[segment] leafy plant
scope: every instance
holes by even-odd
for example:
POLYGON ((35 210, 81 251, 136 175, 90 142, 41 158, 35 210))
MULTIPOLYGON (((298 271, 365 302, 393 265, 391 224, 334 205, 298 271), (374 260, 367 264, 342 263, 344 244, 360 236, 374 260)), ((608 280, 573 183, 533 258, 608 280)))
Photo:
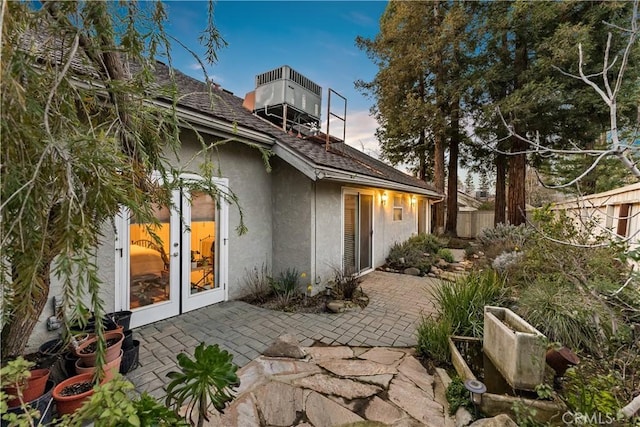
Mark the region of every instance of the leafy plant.
POLYGON ((586 369, 580 366, 576 366, 568 369, 566 373, 567 381, 565 384, 564 400, 568 407, 575 412, 586 414, 600 413, 615 416, 621 407, 612 391, 618 387, 620 383, 619 379, 614 372, 602 373, 595 373, 586 371, 586 369))
POLYGON ((502 223, 493 228, 486 228, 479 234, 477 238, 483 249, 487 257, 493 259, 504 252, 510 252, 522 249, 530 239, 534 233, 534 229, 523 224, 518 226, 502 223))
POLYGON ((357 274, 347 272, 340 268, 334 268, 334 278, 332 291, 332 295, 337 298, 351 300, 359 287, 362 280, 357 274))
POLYGON ((545 425, 541 423, 536 420, 537 410, 536 408, 526 405, 523 401, 519 400, 514 403, 511 408, 515 416, 517 425, 520 427, 544 427, 545 425))
POLYGON ((434 236, 430 234, 419 234, 410 238, 403 242, 397 242, 392 245, 386 260, 388 266, 395 269, 401 270, 410 267, 418 268, 424 274, 428 273, 433 263, 433 257, 442 247, 442 242, 434 236))
POLYGON ((268 297, 268 296, 272 291, 271 284, 269 278, 269 270, 266 264, 264 263, 259 267, 255 266, 250 270, 245 270, 244 287, 248 295, 244 298, 250 302, 254 302, 263 303, 268 297))
POLYGON ((278 295, 292 295, 298 290, 299 284, 299 279, 300 275, 296 268, 289 268, 284 272, 280 273, 277 279, 271 278, 270 283, 271 288, 274 293, 278 295))
POLYGON ((453 254, 449 249, 445 248, 442 248, 438 250, 437 255, 444 260, 449 263, 453 263, 455 260, 453 254))
POLYGON ((26 402, 22 402, 21 389, 20 385, 24 383, 30 376, 29 370, 35 363, 25 360, 22 356, 10 361, 0 369, 0 414, 2 414, 2 420, 7 421, 10 426, 33 426, 34 420, 40 417, 39 411, 30 407, 26 402), (19 397, 21 401, 21 405, 23 412, 19 414, 6 412, 9 409, 8 402, 15 397, 19 397), (18 396, 10 395, 4 391, 5 387, 13 386, 17 389, 18 396))
POLYGON ((126 427, 139 427, 150 426, 161 427, 188 426, 184 418, 160 403, 144 391, 139 397, 135 397, 134 385, 119 375, 112 380, 95 388, 94 393, 82 406, 72 414, 66 415, 60 420, 59 425, 70 427, 80 427, 90 422, 97 427, 109 427, 113 426, 126 427))
POLYGON ((449 407, 449 414, 454 415, 459 408, 462 407, 472 410, 473 408, 473 404, 470 398, 470 394, 461 378, 455 375, 447 388, 445 394, 449 407))
POLYGON ((499 273, 504 274, 511 269, 516 267, 523 258, 524 254, 518 251, 514 251, 510 252, 504 252, 495 258, 492 264, 493 269, 499 273))
POLYGON ((232 363, 233 356, 225 350, 220 349, 217 344, 205 346, 205 342, 196 347, 193 360, 185 353, 178 354, 177 359, 180 371, 170 371, 167 375, 171 380, 166 389, 166 405, 172 408, 177 412, 186 404, 186 415, 192 424, 194 412, 198 415, 198 427, 202 426, 205 420, 209 420, 208 415, 209 409, 212 405, 217 411, 222 412, 226 404, 233 399, 231 388, 239 385, 239 379, 236 373, 238 366, 232 363))
POLYGON ((417 330, 418 340, 417 352, 441 363, 447 363, 450 358, 447 338, 451 335, 458 335, 478 337, 482 337, 483 333, 484 306, 496 304, 502 300, 504 293, 504 283, 495 272, 488 270, 484 272, 474 272, 452 284, 443 283, 431 293, 438 307, 438 317, 424 317, 417 330))
POLYGON ((448 343, 448 338, 452 333, 452 327, 447 318, 423 317, 417 329, 417 352, 422 355, 431 359, 437 363, 444 364, 450 360, 450 351, 448 343))

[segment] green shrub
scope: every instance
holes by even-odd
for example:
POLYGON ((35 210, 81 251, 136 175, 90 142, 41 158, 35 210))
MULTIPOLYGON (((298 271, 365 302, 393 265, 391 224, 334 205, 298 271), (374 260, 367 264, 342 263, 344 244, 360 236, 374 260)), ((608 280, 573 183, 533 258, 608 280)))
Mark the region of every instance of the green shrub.
POLYGON ((586 371, 581 365, 568 369, 565 375, 567 380, 564 386, 566 391, 563 394, 565 402, 569 408, 575 412, 579 412, 583 414, 592 414, 597 413, 608 414, 614 417, 617 413, 621 406, 617 400, 613 392, 620 384, 619 376, 615 372, 601 373, 597 373, 586 371))
POLYGON ((445 319, 452 327, 452 335, 468 336, 481 338, 483 336, 484 306, 497 304, 502 301, 504 294, 504 282, 496 273, 490 270, 479 272, 473 272, 453 283, 443 283, 433 291, 433 295, 440 312, 441 319, 445 319))
POLYGON ((403 242, 397 242, 393 244, 386 260, 387 266, 397 270, 402 270, 411 267, 418 268, 424 274, 428 273, 434 261, 433 257, 442 247, 441 242, 433 235, 423 233, 412 237, 403 242))
POLYGON ((277 279, 270 278, 270 286, 273 292, 277 295, 293 295, 298 291, 300 275, 296 268, 289 268, 284 272, 280 273, 277 279))
POLYGON ((510 252, 516 250, 521 250, 530 239, 535 230, 523 224, 519 226, 515 226, 501 223, 493 228, 484 228, 477 238, 482 247, 483 251, 488 258, 492 259, 504 252, 510 252))
POLYGON ((597 305, 590 304, 584 297, 576 293, 573 287, 562 282, 561 278, 554 282, 537 280, 522 289, 515 311, 528 322, 544 334, 549 340, 560 343, 574 349, 583 349, 589 351, 603 349, 606 345, 607 335, 610 335, 608 314, 599 310, 597 305), (597 316, 601 323, 600 329, 609 333, 603 337, 599 332, 594 320, 597 316))
POLYGON ((466 240, 461 238, 451 237, 448 241, 446 245, 447 248, 454 249, 462 249, 466 250, 466 249, 470 248, 471 245, 469 240, 466 240))
POLYGON ((422 233, 411 237, 406 241, 411 245, 414 246, 420 250, 425 253, 434 254, 438 252, 443 246, 443 242, 437 237, 431 234, 422 233))
POLYGON ((449 249, 443 248, 439 250, 438 249, 437 255, 444 260, 449 263, 453 263, 455 260, 453 254, 449 249))
POLYGON ((211 406, 221 413, 224 409, 227 403, 233 399, 232 387, 238 386, 240 382, 236 372, 238 368, 232 361, 233 357, 229 352, 220 349, 218 345, 206 345, 202 343, 195 348, 193 360, 185 353, 178 354, 177 360, 180 371, 168 372, 167 377, 171 380, 166 389, 166 406, 173 408, 177 414, 186 404, 185 417, 194 425, 193 418, 194 412, 198 417, 198 427, 202 426, 208 419, 208 413, 211 406))
POLYGON ((450 351, 448 343, 448 338, 451 334, 452 327, 450 323, 445 319, 440 318, 435 320, 433 317, 423 317, 421 322, 418 327, 417 332, 417 353, 440 364, 446 364, 450 359, 450 351))
POLYGON ((338 299, 342 299, 351 300, 359 287, 362 280, 356 273, 348 273, 340 268, 334 268, 334 278, 332 292, 333 296, 338 299))
POLYGON ((504 283, 495 272, 488 270, 483 272, 473 272, 453 283, 443 283, 431 293, 439 310, 437 317, 424 317, 417 329, 418 343, 417 352, 439 363, 447 363, 450 358, 448 339, 449 335, 457 335, 477 337, 483 337, 484 306, 498 304, 502 301, 504 293, 504 283))
POLYGON ((449 415, 454 415, 459 408, 463 407, 473 411, 473 404, 470 398, 470 393, 466 388, 462 379, 455 375, 447 388, 445 394, 449 407, 449 415))

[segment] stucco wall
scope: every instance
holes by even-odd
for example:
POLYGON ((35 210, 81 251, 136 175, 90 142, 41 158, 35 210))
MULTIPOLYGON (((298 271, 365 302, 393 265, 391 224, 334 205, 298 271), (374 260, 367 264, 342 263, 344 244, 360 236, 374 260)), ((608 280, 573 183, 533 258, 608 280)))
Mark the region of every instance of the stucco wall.
POLYGON ((377 266, 384 264, 390 248, 396 242, 402 242, 417 233, 417 225, 418 203, 411 205, 411 195, 406 193, 387 191, 387 202, 383 205, 380 198, 383 192, 378 189, 374 203, 376 215, 374 226, 377 226, 377 233, 374 229, 374 239, 375 243, 374 252, 374 265, 377 266), (402 200, 403 213, 401 221, 393 221, 394 196, 400 196, 402 200))
MULTIPOLYGON (((228 179, 231 191, 237 196, 239 206, 229 205, 228 279, 229 299, 235 299, 244 295, 244 280, 247 270, 265 264, 270 270, 272 266, 272 243, 271 174, 267 172, 259 150, 241 143, 233 142, 221 146, 214 158, 214 162, 221 164, 221 176, 228 179), (240 223, 240 213, 238 207, 242 210, 248 232, 239 236, 235 229, 240 223)), ((188 160, 200 147, 192 133, 186 132, 182 136, 183 145, 182 158, 188 160)), ((197 161, 192 170, 197 171, 197 166, 203 161, 197 161)))
POLYGON ((313 182, 295 169, 279 159, 274 159, 272 163, 273 167, 272 176, 273 190, 272 194, 273 212, 273 261, 272 272, 275 277, 290 268, 295 268, 300 273, 312 274, 311 267, 311 251, 312 231, 311 225, 313 194, 313 182))
MULTIPOLYGON (((98 276, 103 283, 100 295, 104 302, 104 307, 106 312, 110 312, 115 311, 114 303, 115 299, 115 244, 113 228, 111 223, 105 223, 102 228, 103 237, 100 245, 96 253, 97 255, 94 260, 98 268, 98 276)), ((54 296, 62 296, 62 284, 52 273, 49 298, 29 340, 25 352, 28 353, 36 351, 41 344, 49 340, 55 339, 60 337, 60 330, 48 331, 46 324, 48 318, 54 315, 53 300, 54 296)), ((84 303, 89 306, 90 302, 86 297, 84 303)))

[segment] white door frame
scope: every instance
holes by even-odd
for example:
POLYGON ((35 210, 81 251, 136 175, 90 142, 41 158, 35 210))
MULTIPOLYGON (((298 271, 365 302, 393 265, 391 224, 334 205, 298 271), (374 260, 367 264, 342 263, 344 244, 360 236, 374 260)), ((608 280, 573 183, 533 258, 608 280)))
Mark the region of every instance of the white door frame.
MULTIPOLYGON (((372 196, 371 211, 371 216, 370 220, 372 233, 370 237, 371 247, 371 267, 365 270, 361 270, 357 272, 358 277, 375 270, 375 246, 374 242, 375 234, 375 208, 376 198, 373 190, 355 188, 351 187, 343 187, 341 194, 341 211, 340 215, 341 219, 341 264, 344 272, 345 265, 344 267, 344 226, 345 220, 344 216, 345 200, 345 195, 357 195, 359 204, 359 196, 362 195, 372 196)), ((358 222, 357 227, 360 228, 360 218, 356 218, 358 222)), ((359 248, 360 243, 359 241, 356 243, 359 248)), ((358 212, 360 212, 360 207, 358 207, 358 212)))
MULTIPOLYGON (((170 262, 170 299, 166 302, 154 304, 136 309, 134 314, 139 313, 145 313, 143 317, 132 315, 132 328, 164 319, 217 302, 228 300, 228 253, 229 241, 228 237, 229 203, 225 195, 229 194, 228 178, 213 178, 222 196, 218 199, 218 223, 217 230, 219 234, 216 239, 220 239, 217 246, 218 268, 217 275, 222 292, 213 301, 203 298, 199 305, 190 294, 188 299, 185 294, 190 293, 190 257, 186 255, 190 252, 183 248, 190 248, 190 233, 179 211, 182 201, 186 198, 182 191, 176 189, 172 193, 172 199, 175 207, 171 209, 170 224, 170 250, 168 254, 170 262), (152 309, 162 307, 159 311, 152 309), (188 239, 182 239, 185 234, 188 239)), ((116 231, 115 242, 116 259, 115 266, 115 285, 114 294, 115 310, 130 310, 130 239, 129 214, 126 209, 122 209, 120 214, 115 218, 116 231)), ((203 178, 193 174, 183 174, 180 178, 198 180, 203 178)), ((190 218, 190 206, 186 203, 188 217, 183 210, 184 218, 190 218)))

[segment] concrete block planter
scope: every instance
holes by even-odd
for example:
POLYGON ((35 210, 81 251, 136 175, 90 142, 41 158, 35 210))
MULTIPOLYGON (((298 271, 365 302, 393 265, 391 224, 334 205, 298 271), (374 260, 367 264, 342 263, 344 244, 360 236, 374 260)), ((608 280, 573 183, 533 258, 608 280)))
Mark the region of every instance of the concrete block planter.
POLYGON ((509 309, 501 307, 485 306, 484 317, 484 332, 483 351, 513 388, 521 390, 534 390, 536 386, 543 383, 545 367, 545 358, 547 347, 546 337, 523 319, 509 309))
MULTIPOLYGON (((549 423, 552 425, 563 425, 561 415, 568 410, 565 405, 557 398, 552 401, 540 400, 495 393, 488 391, 482 395, 479 408, 483 413, 489 416, 494 416, 504 413, 509 414, 515 418, 515 414, 513 408, 515 403, 519 403, 536 410, 535 419, 542 423, 549 423)), ((458 348, 458 346, 465 348, 477 346, 479 350, 482 346, 481 339, 470 337, 453 336, 449 338, 449 346, 451 354, 452 363, 457 373, 463 381, 468 379, 479 380, 469 365, 466 359, 458 348)), ((489 378, 485 378, 484 381, 489 385, 493 380, 489 378)), ((485 372, 485 376, 490 373, 485 372)))

